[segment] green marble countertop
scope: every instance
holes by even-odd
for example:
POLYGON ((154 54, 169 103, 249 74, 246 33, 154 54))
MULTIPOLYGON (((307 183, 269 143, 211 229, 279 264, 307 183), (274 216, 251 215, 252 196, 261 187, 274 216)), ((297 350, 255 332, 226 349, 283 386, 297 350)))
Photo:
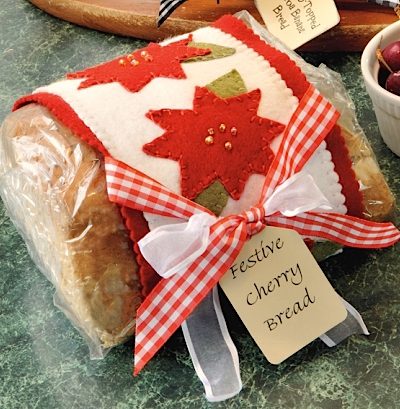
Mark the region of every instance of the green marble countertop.
MULTIPOLYGON (((114 349, 102 361, 91 361, 84 341, 61 312, 53 306, 53 288, 33 264, 22 240, 0 206, 0 409, 49 408, 109 408, 232 408, 357 408, 395 408, 400 406, 400 295, 399 246, 379 251, 363 251, 347 250, 342 254, 322 263, 323 269, 338 292, 360 310, 371 333, 369 337, 355 336, 330 350, 317 340, 278 367, 269 364, 249 336, 227 302, 224 306, 233 337, 239 351, 244 388, 240 395, 224 403, 210 405, 203 396, 202 387, 195 374, 180 332, 175 335, 137 378, 131 377, 132 357, 132 343, 114 349)), ((48 16, 21 0, 2 0, 0 10, 0 121, 7 115, 15 98, 37 87, 62 77, 66 71, 73 71, 129 51, 144 44, 140 41, 108 35, 76 27, 48 16)), ((307 60, 315 64, 322 62, 341 73, 355 103, 360 121, 375 151, 383 171, 396 195, 400 197, 400 159, 390 152, 381 140, 371 104, 362 84, 358 54, 306 55, 307 60)))

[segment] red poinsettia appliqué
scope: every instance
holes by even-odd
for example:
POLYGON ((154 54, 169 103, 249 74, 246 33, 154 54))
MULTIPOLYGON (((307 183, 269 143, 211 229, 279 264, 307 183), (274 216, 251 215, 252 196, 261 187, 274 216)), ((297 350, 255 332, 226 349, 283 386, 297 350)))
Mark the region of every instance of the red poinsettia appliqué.
POLYGON ((181 62, 193 57, 209 54, 211 50, 205 49, 201 49, 189 46, 188 43, 193 40, 191 35, 188 38, 163 46, 151 42, 147 47, 136 51, 131 54, 116 59, 75 73, 71 73, 66 76, 70 79, 77 79, 84 78, 85 80, 80 84, 79 89, 86 88, 95 85, 114 82, 118 82, 128 90, 132 92, 138 92, 154 78, 158 77, 181 78, 187 78, 181 66, 181 62))
POLYGON ((143 149, 148 155, 172 159, 179 162, 181 170, 181 184, 182 194, 189 199, 193 199, 213 182, 219 180, 233 199, 239 199, 250 174, 266 174, 274 156, 269 146, 270 142, 284 130, 284 125, 256 115, 261 97, 261 91, 257 90, 237 96, 225 99, 220 98, 206 88, 196 87, 193 110, 176 110, 164 109, 150 112, 146 115, 163 128, 165 133, 150 143, 144 145, 143 149))

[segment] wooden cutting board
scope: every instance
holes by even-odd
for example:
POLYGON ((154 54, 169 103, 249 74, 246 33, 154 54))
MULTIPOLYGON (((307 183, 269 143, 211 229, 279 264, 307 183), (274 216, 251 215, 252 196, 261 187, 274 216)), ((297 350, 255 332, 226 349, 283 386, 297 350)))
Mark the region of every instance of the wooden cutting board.
MULTIPOLYGON (((30 0, 33 4, 52 15, 79 25, 102 31, 149 40, 158 40, 181 33, 187 32, 206 25, 224 14, 237 12, 246 9, 261 23, 262 20, 252 0, 221 0, 218 6, 215 0, 189 0, 176 10, 161 27, 157 28, 156 21, 159 5, 159 0, 30 0)), ((302 51, 361 51, 369 40, 379 31, 389 24, 398 19, 393 10, 369 3, 363 0, 337 0, 337 4, 341 18, 340 24, 302 47, 302 51)))

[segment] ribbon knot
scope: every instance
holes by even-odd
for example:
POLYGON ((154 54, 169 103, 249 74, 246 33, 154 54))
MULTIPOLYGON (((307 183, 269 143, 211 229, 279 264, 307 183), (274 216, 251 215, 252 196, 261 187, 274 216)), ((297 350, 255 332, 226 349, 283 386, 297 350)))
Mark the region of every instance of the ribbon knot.
POLYGON ((266 226, 266 221, 265 216, 266 216, 264 207, 262 205, 252 206, 249 210, 243 212, 241 215, 246 223, 246 229, 248 237, 250 237, 262 231, 266 226))

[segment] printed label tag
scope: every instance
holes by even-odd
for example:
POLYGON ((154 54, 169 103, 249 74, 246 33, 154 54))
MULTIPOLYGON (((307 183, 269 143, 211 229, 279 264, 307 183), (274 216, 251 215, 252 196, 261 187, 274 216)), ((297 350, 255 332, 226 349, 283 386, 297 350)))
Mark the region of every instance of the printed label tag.
POLYGON ((244 246, 237 259, 220 281, 220 285, 252 336, 268 360, 274 364, 278 364, 308 344, 346 319, 347 312, 339 296, 332 287, 299 234, 292 230, 267 226, 262 232, 252 237, 244 246))
POLYGON ((338 24, 340 19, 334 0, 255 0, 255 3, 269 31, 278 38, 291 49, 295 49, 328 30, 338 24))

